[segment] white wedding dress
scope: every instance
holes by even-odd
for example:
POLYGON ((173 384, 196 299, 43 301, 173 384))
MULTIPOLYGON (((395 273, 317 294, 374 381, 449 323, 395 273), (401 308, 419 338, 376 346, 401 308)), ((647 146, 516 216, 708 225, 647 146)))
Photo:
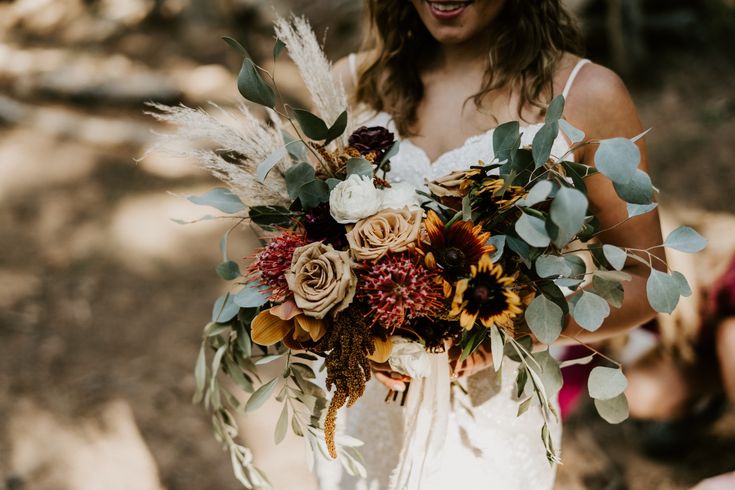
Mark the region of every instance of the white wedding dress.
MULTIPOLYGON (((455 388, 451 390, 451 405, 442 464, 431 471, 431 482, 420 490, 446 490, 456 488, 476 490, 546 490, 554 488, 555 467, 548 463, 541 437, 542 417, 538 406, 517 417, 518 400, 513 393, 518 364, 506 358, 499 376, 490 368, 460 381, 468 393, 455 388)), ((366 443, 360 448, 367 472, 367 479, 352 477, 335 461, 319 461, 316 470, 321 490, 388 490, 391 471, 397 466, 403 438, 403 409, 397 402, 384 403, 387 389, 377 381, 371 379, 363 397, 352 407, 341 410, 339 416, 344 432, 366 443)), ((405 139, 401 143, 399 153, 391 159, 390 179, 397 182, 408 182, 421 189, 427 180, 432 180, 482 161, 493 161, 492 130, 466 140, 462 146, 445 153, 432 163, 423 150, 405 139)), ((395 132, 395 128, 388 113, 373 113, 355 125, 383 126, 395 132)), ((569 144, 560 133, 552 149, 552 155, 559 157, 568 152, 569 144)), ((541 124, 522 127, 522 145, 530 145, 541 124)), ((579 70, 588 60, 581 60, 571 73, 563 93, 566 97, 579 70)), ((561 426, 552 422, 551 431, 555 447, 559 449, 561 441, 561 426)), ((349 59, 354 68, 354 55, 349 59)))

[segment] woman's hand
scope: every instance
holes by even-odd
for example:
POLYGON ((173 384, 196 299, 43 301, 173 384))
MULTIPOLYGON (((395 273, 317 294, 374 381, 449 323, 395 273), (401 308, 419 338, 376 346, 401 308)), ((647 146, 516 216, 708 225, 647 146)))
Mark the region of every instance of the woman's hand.
POLYGON ((492 366, 492 353, 482 344, 477 350, 463 361, 459 361, 462 351, 458 346, 454 346, 449 350, 450 370, 452 378, 456 379, 461 377, 470 376, 479 372, 492 366))
POLYGON ((371 368, 376 379, 389 389, 389 390, 397 392, 406 392, 406 383, 410 382, 411 378, 402 374, 393 371, 387 362, 381 363, 370 361, 371 368))

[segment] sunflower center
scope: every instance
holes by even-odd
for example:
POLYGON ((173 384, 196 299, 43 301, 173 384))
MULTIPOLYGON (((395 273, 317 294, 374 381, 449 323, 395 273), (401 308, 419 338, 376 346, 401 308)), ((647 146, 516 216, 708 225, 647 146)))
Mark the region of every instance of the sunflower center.
POLYGON ((451 247, 444 251, 443 260, 445 267, 454 268, 460 268, 464 265, 465 261, 465 255, 463 251, 455 247, 451 247))
POLYGON ((479 285, 472 291, 472 295, 474 300, 480 303, 486 303, 491 296, 494 296, 494 292, 486 285, 479 285))
POLYGON ((499 313, 505 310, 507 306, 507 302, 502 289, 497 283, 492 283, 484 281, 477 281, 472 287, 470 294, 471 298, 470 303, 474 304, 475 308, 479 309, 481 313, 490 314, 494 314, 499 313))

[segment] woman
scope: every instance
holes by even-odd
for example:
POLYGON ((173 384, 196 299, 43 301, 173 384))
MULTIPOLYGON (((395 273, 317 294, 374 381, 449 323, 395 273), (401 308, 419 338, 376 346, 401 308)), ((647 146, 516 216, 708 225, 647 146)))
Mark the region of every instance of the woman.
MULTIPOLYGON (((529 144, 543 122, 543 109, 554 95, 561 94, 568 98, 564 116, 592 140, 618 136, 632 137, 642 131, 635 108, 622 82, 612 71, 580 59, 580 34, 559 0, 368 0, 371 49, 338 62, 335 69, 348 90, 365 109, 361 125, 386 125, 401 136, 400 153, 391 159, 391 180, 411 182, 419 188, 426 181, 492 158, 492 128, 513 119, 525 122, 522 144, 529 144)), ((506 360, 500 380, 489 366, 489 356, 481 352, 468 365, 454 366, 468 392, 454 391, 443 467, 432 468, 430 489, 456 488, 464 483, 480 488, 507 490, 553 488, 555 469, 547 463, 540 437, 541 415, 533 409, 516 418, 517 403, 512 394, 516 365, 506 360)), ((385 388, 372 382, 365 396, 345 414, 348 433, 366 441, 365 457, 368 479, 358 480, 342 475, 335 464, 318 468, 322 489, 387 489, 390 472, 397 463, 402 431, 401 406, 384 404, 385 388)), ((625 266, 634 279, 626 283, 624 307, 614 310, 600 330, 591 335, 572 323, 566 326, 565 334, 591 342, 614 335, 641 324, 654 316, 644 296, 648 270, 633 261, 625 266)), ((605 242, 633 248, 646 248, 661 243, 658 216, 654 211, 612 228, 600 238, 605 242)), ((588 179, 590 201, 604 229, 624 221, 628 214, 609 181, 598 175, 588 179)), ((375 377, 392 390, 405 391, 404 381, 378 365, 375 377)), ((593 165, 595 145, 587 145, 573 155, 579 161, 593 165)), ((569 149, 569 143, 560 133, 552 152, 559 157, 569 149)), ((645 146, 641 141, 642 169, 647 170, 645 146)), ((558 448, 561 427, 555 426, 552 435, 558 448)))

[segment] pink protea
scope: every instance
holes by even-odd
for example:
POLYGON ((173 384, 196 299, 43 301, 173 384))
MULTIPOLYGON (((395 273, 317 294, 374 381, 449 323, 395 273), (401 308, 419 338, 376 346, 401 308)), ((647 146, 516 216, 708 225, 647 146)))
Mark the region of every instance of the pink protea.
POLYGON ((250 272, 257 275, 257 280, 271 289, 271 295, 269 299, 276 302, 281 301, 288 296, 289 289, 285 278, 285 274, 291 266, 293 254, 296 249, 309 243, 304 232, 285 231, 284 233, 272 239, 269 244, 256 254, 253 262, 250 267, 250 272))
POLYGON ((392 331, 402 326, 405 321, 421 317, 437 316, 442 311, 444 295, 440 277, 423 266, 419 258, 409 253, 386 256, 376 263, 364 263, 365 267, 358 282, 358 297, 368 304, 373 321, 392 331))

